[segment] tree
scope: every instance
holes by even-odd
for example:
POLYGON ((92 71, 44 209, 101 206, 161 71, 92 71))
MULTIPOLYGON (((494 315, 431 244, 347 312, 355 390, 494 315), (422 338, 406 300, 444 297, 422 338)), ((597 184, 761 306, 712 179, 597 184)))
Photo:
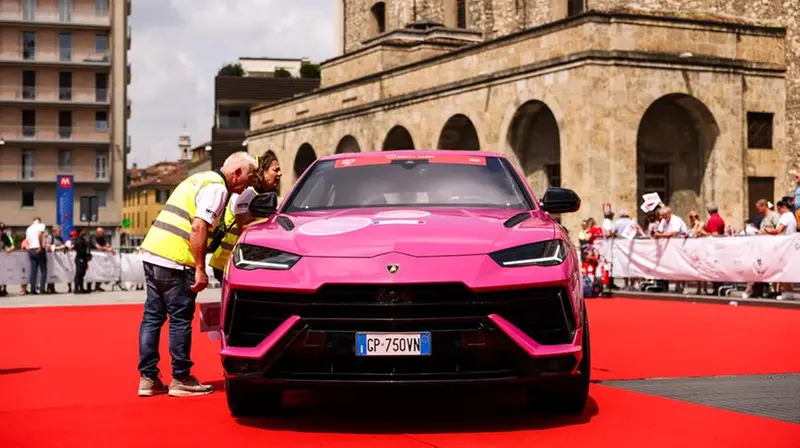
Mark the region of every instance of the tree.
POLYGON ((282 68, 279 68, 275 70, 274 75, 276 78, 291 78, 292 76, 290 72, 282 68))
POLYGON ((218 71, 217 76, 235 76, 240 77, 244 76, 244 71, 240 63, 230 63, 225 65, 218 71))
POLYGON ((300 72, 302 78, 307 78, 320 79, 321 74, 321 70, 320 65, 304 61, 301 65, 300 72))

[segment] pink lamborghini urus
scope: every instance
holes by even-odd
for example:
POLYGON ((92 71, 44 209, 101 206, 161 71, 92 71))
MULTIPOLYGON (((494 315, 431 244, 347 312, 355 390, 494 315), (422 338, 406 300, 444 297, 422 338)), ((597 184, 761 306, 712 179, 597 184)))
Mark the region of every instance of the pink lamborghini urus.
POLYGON ((578 211, 581 199, 571 190, 550 187, 539 202, 518 170, 503 156, 495 153, 439 150, 339 154, 314 161, 279 205, 273 192, 255 197, 249 211, 264 220, 243 230, 224 275, 219 325, 228 404, 233 416, 271 413, 279 410, 285 389, 327 386, 510 383, 524 388, 534 409, 570 413, 581 413, 587 400, 590 377, 589 331, 577 254, 562 227, 550 215, 578 211))

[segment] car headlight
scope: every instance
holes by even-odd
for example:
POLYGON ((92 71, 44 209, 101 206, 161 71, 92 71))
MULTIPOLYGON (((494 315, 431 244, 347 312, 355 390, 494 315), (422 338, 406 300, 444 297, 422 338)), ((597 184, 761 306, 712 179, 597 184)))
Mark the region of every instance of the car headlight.
POLYGON ((569 250, 566 243, 562 240, 556 239, 506 249, 489 254, 492 259, 500 265, 504 267, 547 266, 555 266, 561 264, 566 259, 569 250))
POLYGON ((246 270, 261 269, 286 270, 291 269, 301 258, 299 255, 264 247, 245 244, 240 244, 235 247, 233 258, 233 263, 237 268, 246 270))

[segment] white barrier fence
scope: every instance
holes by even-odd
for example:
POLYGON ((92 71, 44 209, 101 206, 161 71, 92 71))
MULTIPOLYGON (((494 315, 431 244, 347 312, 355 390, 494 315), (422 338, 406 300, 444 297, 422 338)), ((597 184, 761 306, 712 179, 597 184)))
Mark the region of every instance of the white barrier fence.
MULTIPOLYGON (((101 252, 93 252, 84 280, 86 283, 105 282, 116 283, 145 284, 145 279, 141 255, 136 253, 112 254, 101 252)), ((0 284, 11 285, 27 284, 29 282, 30 258, 27 252, 18 251, 9 253, 0 253, 0 284)), ((75 252, 50 252, 46 255, 48 259, 47 270, 48 283, 73 283, 75 274, 75 252)), ((209 279, 213 284, 213 271, 206 262, 209 279)))
MULTIPOLYGON (((757 236, 737 237, 650 239, 613 239, 596 241, 602 256, 612 263, 612 278, 647 278, 678 281, 800 283, 800 234, 786 236, 757 236)), ((94 253, 85 278, 85 282, 117 282, 137 284, 145 284, 140 254, 110 254, 101 252, 94 253)), ((9 254, 0 253, 0 284, 12 285, 27 284, 30 265, 28 252, 13 252, 9 254)), ((73 283, 75 269, 74 252, 48 253, 48 283, 73 283)), ((213 278, 212 268, 207 268, 209 279, 213 278)))
POLYGON ((610 239, 597 241, 601 256, 612 263, 611 275, 616 278, 640 278, 679 281, 733 282, 800 283, 800 233, 786 236, 759 235, 755 236, 652 239, 610 239))

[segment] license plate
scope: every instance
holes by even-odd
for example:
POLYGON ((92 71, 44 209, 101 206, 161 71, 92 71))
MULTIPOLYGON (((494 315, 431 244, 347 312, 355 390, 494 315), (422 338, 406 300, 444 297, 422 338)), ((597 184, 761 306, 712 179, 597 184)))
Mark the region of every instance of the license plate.
POLYGON ((427 356, 431 355, 431 334, 427 332, 420 333, 356 333, 356 356, 427 356))

